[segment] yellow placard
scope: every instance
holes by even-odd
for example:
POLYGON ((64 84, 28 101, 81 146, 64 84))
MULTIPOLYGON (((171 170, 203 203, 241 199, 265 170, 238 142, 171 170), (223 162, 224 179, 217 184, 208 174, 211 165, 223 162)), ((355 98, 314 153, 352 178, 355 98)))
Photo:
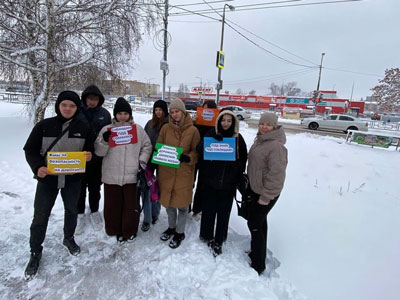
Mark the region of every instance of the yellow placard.
POLYGON ((83 173, 85 172, 86 160, 85 152, 47 152, 47 167, 50 172, 56 174, 66 174, 83 173))

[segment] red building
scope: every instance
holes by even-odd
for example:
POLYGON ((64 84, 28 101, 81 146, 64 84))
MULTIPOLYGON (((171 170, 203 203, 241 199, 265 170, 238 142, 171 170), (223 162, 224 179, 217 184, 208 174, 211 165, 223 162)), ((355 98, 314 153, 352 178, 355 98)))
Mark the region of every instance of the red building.
MULTIPOLYGON (((351 101, 347 99, 336 98, 336 91, 320 91, 322 95, 321 101, 315 105, 315 104, 312 98, 283 96, 267 96, 245 95, 220 94, 219 106, 235 105, 252 109, 266 109, 272 111, 282 110, 285 108, 315 109, 317 113, 323 114, 330 113, 337 113, 341 114, 348 113, 354 113, 356 114, 364 112, 365 102, 361 101, 351 101)), ((212 93, 204 93, 201 95, 195 92, 191 92, 189 97, 181 99, 184 100, 199 101, 203 102, 209 100, 216 101, 216 94, 212 93)))

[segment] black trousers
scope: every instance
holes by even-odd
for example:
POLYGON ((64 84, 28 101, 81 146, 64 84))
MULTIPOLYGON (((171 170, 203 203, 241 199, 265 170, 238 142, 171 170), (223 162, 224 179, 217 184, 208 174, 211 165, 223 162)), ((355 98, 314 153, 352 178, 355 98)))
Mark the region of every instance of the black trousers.
MULTIPOLYGON (((34 215, 30 230, 30 244, 31 252, 41 252, 43 248, 42 244, 45 238, 48 223, 51 212, 58 194, 59 190, 56 186, 50 185, 39 181, 37 185, 34 203, 34 215)), ((64 205, 64 238, 68 238, 73 237, 77 222, 77 203, 80 191, 80 181, 75 182, 70 182, 66 183, 65 187, 60 189, 64 205)))
POLYGON ((202 214, 200 230, 200 237, 204 240, 215 240, 215 242, 221 245, 225 241, 227 237, 230 215, 232 207, 233 199, 233 195, 231 191, 221 190, 217 190, 205 184, 203 187, 205 191, 204 196, 202 200, 202 214), (215 235, 214 232, 214 228, 215 222, 216 220, 215 235))
POLYGON ((278 200, 279 196, 270 201, 269 205, 261 205, 257 203, 259 196, 256 196, 250 208, 249 216, 247 224, 251 234, 251 251, 249 255, 252 261, 251 265, 260 275, 265 269, 266 258, 267 248, 267 230, 268 232, 267 216, 270 211, 274 206, 278 200))
POLYGON ((100 159, 88 164, 81 184, 81 189, 80 196, 78 202, 78 214, 84 214, 85 212, 86 189, 88 189, 89 199, 89 204, 91 212, 97 212, 99 209, 99 204, 101 196, 100 192, 101 188, 101 177, 102 159, 100 159))

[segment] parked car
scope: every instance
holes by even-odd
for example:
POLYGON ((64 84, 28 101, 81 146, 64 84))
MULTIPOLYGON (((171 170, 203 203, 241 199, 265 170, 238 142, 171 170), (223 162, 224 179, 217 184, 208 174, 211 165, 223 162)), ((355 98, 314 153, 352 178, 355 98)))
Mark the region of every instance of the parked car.
POLYGON ((221 109, 229 109, 234 112, 238 119, 241 120, 247 119, 251 117, 251 112, 239 106, 223 106, 225 107, 221 107, 221 109))
POLYGON ((191 110, 196 111, 198 106, 199 107, 201 106, 199 102, 197 101, 193 101, 188 100, 184 101, 184 102, 186 110, 191 110))
POLYGON ((331 115, 324 117, 319 117, 303 119, 301 121, 301 125, 305 126, 312 130, 322 129, 337 130, 343 131, 347 134, 347 130, 351 130, 368 131, 368 121, 363 121, 359 119, 352 116, 346 115, 331 114, 331 115))

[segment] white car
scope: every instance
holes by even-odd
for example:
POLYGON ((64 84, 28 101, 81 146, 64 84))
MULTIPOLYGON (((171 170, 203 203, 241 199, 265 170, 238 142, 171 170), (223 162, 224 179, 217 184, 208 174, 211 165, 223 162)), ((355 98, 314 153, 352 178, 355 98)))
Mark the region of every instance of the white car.
POLYGON ((234 113, 240 121, 241 120, 247 119, 251 117, 251 112, 239 106, 223 106, 225 107, 221 107, 221 109, 229 109, 234 112, 234 113))
POLYGON ((349 130, 368 131, 368 121, 363 121, 352 116, 336 114, 332 114, 325 117, 306 118, 301 120, 301 125, 305 126, 312 130, 323 129, 344 131, 345 133, 349 130))

